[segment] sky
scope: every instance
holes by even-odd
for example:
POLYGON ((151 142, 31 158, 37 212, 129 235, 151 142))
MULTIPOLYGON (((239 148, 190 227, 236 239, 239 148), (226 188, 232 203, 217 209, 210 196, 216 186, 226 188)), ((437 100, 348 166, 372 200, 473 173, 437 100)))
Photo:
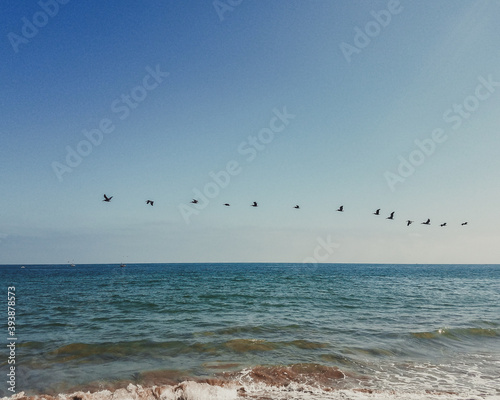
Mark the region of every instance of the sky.
POLYGON ((500 54, 498 50, 500 3, 494 1, 436 0, 410 1, 268 1, 262 0, 138 1, 5 0, 0 6, 0 107, 0 264, 180 262, 480 263, 500 263, 499 201, 500 197, 500 54), (103 195, 114 196, 110 202, 103 202, 103 195))

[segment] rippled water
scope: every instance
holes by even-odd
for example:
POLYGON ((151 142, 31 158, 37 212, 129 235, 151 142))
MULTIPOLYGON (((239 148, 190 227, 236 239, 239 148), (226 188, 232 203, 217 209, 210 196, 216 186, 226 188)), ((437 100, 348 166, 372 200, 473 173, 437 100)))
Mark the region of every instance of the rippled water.
MULTIPOLYGON (((217 376, 249 383, 249 376, 270 385, 279 383, 285 370, 288 380, 296 372, 312 386, 346 389, 398 390, 414 393, 429 391, 458 393, 464 396, 500 396, 500 265, 393 265, 327 264, 316 267, 300 264, 136 264, 121 268, 117 265, 41 266, 0 266, 0 278, 6 298, 7 286, 16 286, 17 355, 17 390, 29 393, 57 393, 77 387, 93 388, 118 387, 127 382, 154 384, 217 376)), ((2 369, 7 369, 7 352, 0 362, 2 369)), ((7 396, 6 385, 0 385, 0 396, 7 396)))

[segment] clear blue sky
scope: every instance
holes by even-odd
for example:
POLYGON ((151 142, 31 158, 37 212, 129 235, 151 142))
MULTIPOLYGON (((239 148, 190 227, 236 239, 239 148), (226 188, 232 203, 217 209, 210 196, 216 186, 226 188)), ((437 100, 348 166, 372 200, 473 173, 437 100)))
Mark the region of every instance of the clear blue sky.
POLYGON ((500 54, 498 50, 500 3, 493 1, 263 1, 234 0, 208 1, 22 1, 6 0, 0 6, 1 107, 0 132, 0 263, 201 262, 299 262, 313 258, 323 262, 494 263, 500 262, 500 156, 500 54), (335 249, 317 250, 321 242, 336 242, 335 249), (196 190, 211 195, 207 206, 196 190), (212 174, 230 168, 215 182, 212 174), (102 201, 104 192, 113 198, 110 204, 102 201), (201 199, 197 206, 189 203, 193 197, 201 199), (394 210, 395 220, 385 219, 394 210), (430 217, 431 226, 420 224, 430 217), (334 210, 344 204, 343 214, 334 210), (372 215, 380 207, 382 216, 372 215), (258 200, 258 209, 249 205, 258 200))

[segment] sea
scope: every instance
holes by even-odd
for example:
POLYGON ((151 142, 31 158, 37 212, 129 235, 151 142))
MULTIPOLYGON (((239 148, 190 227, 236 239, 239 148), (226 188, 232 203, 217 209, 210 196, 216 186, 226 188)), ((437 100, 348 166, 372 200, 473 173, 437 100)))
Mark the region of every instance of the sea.
POLYGON ((0 364, 0 399, 13 396, 7 373, 15 366, 15 398, 51 398, 79 400, 161 399, 192 400, 231 399, 279 400, 284 399, 436 399, 441 400, 500 399, 500 265, 265 264, 261 263, 208 264, 127 264, 75 265, 0 265, 2 310, 0 364), (9 336, 7 312, 8 291, 15 292, 15 335, 14 364, 9 364, 13 336, 9 336))

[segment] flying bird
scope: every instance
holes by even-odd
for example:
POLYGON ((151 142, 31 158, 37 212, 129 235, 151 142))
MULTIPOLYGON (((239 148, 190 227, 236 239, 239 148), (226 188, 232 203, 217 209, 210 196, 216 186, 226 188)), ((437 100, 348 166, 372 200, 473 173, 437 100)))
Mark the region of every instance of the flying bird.
POLYGON ((465 222, 461 224, 463 226, 468 224, 468 222, 465 222))
POLYGON ((446 222, 442 224, 439 226, 443 227, 447 226, 447 223, 446 222))
POLYGON ((300 208, 299 205, 295 205, 294 208, 295 209, 299 209, 300 208))
POLYGON ((388 219, 393 220, 394 218, 394 216, 395 212, 391 212, 390 216, 385 219, 388 219))
POLYGON ((407 220, 407 226, 408 226, 414 222, 410 220, 407 220))
POLYGON ((230 204, 229 203, 225 203, 224 206, 230 206, 230 204))
POLYGON ((254 207, 258 207, 257 201, 256 203, 255 200, 251 206, 254 207))
POLYGON ((155 201, 149 200, 148 201, 147 199, 146 204, 151 204, 149 205, 153 206, 154 202, 155 201))
POLYGON ((422 222, 421 224, 430 225, 430 219, 426 219, 428 220, 426 222, 422 222))
POLYGON ((193 204, 197 204, 198 202, 198 200, 194 199, 190 202, 193 204))
POLYGON ((339 208, 340 209, 335 210, 337 211, 342 212, 344 211, 344 207, 342 204, 339 208))
POLYGON ((107 197, 105 193, 104 196, 104 200, 102 201, 109 202, 110 202, 113 197, 114 196, 107 197))
POLYGON ((378 209, 372 214, 376 215, 380 215, 380 209, 378 209))

